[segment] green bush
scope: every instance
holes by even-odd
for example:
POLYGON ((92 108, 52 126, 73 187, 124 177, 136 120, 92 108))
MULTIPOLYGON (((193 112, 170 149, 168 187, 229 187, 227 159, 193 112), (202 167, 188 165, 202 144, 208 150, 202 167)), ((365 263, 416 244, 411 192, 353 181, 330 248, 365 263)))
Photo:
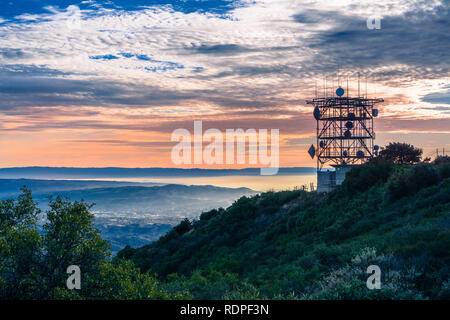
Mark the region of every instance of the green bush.
POLYGON ((375 158, 370 161, 362 165, 353 167, 347 174, 346 178, 341 186, 338 190, 338 194, 339 198, 343 194, 352 194, 366 191, 373 186, 386 183, 394 170, 394 165, 392 161, 381 158, 375 158))
POLYGON ((441 177, 437 168, 434 166, 427 164, 420 164, 410 168, 404 173, 396 175, 392 178, 388 185, 391 200, 397 200, 401 198, 415 193, 419 190, 436 184, 440 181, 441 177))

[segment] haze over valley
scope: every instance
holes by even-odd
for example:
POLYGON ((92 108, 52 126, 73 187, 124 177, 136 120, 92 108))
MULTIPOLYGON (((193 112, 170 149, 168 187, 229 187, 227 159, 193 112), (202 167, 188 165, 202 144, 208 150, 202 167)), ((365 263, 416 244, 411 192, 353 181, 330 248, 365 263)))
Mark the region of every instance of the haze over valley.
MULTIPOLYGON (((0 200, 18 197, 21 187, 26 186, 32 190, 34 198, 43 211, 47 210, 50 197, 60 196, 74 201, 84 200, 89 203, 95 204, 91 211, 95 216, 95 224, 101 231, 103 237, 109 241, 112 247, 111 251, 115 253, 126 245, 137 247, 156 240, 185 218, 193 219, 198 217, 202 212, 220 207, 227 207, 235 200, 244 195, 251 195, 257 192, 247 188, 226 188, 207 185, 202 186, 155 183, 145 183, 118 181, 84 180, 54 180, 32 179, 0 179, 0 200)), ((45 222, 41 219, 40 226, 45 222)))

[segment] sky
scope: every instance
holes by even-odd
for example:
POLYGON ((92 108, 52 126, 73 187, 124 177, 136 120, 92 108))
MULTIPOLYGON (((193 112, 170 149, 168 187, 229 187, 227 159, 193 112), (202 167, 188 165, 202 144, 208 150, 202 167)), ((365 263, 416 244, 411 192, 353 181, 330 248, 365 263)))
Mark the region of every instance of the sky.
POLYGON ((0 5, 0 167, 41 166, 103 167, 175 167, 171 160, 171 151, 176 143, 170 140, 172 132, 180 127, 193 131, 194 120, 202 120, 204 129, 280 129, 280 166, 315 166, 306 151, 314 140, 315 124, 311 107, 305 101, 314 97, 316 84, 322 93, 325 78, 331 93, 340 84, 346 87, 348 78, 350 95, 357 93, 357 79, 360 72, 364 94, 367 80, 367 96, 385 99, 375 122, 376 144, 383 145, 393 141, 408 142, 424 149, 425 156, 445 147, 450 152, 450 10, 448 1, 364 1, 227 0, 141 1, 134 0, 84 1, 5 0, 0 5), (381 18, 381 29, 368 29, 366 21, 375 17, 381 18))

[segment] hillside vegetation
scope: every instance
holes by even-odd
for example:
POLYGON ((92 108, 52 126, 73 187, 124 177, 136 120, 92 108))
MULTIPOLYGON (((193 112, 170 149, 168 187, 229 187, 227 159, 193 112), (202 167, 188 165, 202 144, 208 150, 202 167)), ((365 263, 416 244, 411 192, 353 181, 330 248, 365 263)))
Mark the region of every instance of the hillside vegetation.
POLYGON ((203 213, 197 221, 184 220, 158 241, 137 249, 126 246, 113 261, 130 260, 143 272, 156 273, 165 291, 169 293, 185 292, 188 297, 199 299, 253 299, 257 298, 320 299, 450 299, 450 167, 448 163, 436 164, 399 165, 381 158, 377 158, 367 164, 353 168, 344 183, 329 194, 301 191, 268 192, 251 197, 242 197, 227 209, 218 209, 203 213), (366 268, 373 263, 382 269, 382 290, 368 290, 366 284, 367 277, 366 268))
POLYGON ((50 200, 47 211, 42 212, 29 190, 25 187, 17 198, 0 201, 0 299, 297 299, 450 299, 450 163, 449 158, 441 158, 433 163, 405 164, 408 159, 388 159, 379 157, 366 164, 353 168, 342 186, 328 194, 300 191, 269 192, 254 196, 241 198, 228 208, 205 212, 196 220, 184 220, 156 242, 137 249, 127 247, 111 260, 110 247, 95 227, 91 204, 81 201, 71 201, 58 197, 50 200), (366 285, 367 275, 366 270, 369 265, 378 265, 382 273, 380 290, 369 290, 366 285), (68 290, 68 268, 74 265, 79 267, 81 289, 68 290), (38 222, 42 215, 46 217, 44 225, 39 230, 38 222))

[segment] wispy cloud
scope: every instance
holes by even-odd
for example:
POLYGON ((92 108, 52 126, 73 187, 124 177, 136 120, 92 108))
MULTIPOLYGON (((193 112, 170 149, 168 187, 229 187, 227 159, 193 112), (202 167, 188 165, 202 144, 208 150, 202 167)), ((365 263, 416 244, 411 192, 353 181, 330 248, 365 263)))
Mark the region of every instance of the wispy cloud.
MULTIPOLYGON (((307 1, 278 0, 206 1, 116 1, 85 1, 78 3, 55 1, 13 1, 14 5, 4 4, 0 16, 0 112, 11 122, 2 125, 1 131, 7 134, 32 132, 36 135, 57 131, 87 133, 92 141, 118 141, 106 136, 112 132, 148 131, 166 134, 178 126, 187 126, 195 119, 202 119, 217 127, 277 127, 290 139, 311 133, 314 124, 304 100, 314 95, 316 82, 321 92, 325 76, 330 86, 340 72, 341 86, 350 77, 350 93, 355 93, 358 70, 368 82, 369 94, 384 97, 386 101, 381 107, 381 116, 377 123, 379 131, 394 131, 391 126, 404 130, 423 132, 448 130, 448 95, 450 36, 450 9, 447 1, 363 1, 349 0, 333 2, 323 0, 307 1), (373 16, 382 17, 380 30, 367 30, 366 19, 373 16), (74 16, 68 5, 79 5, 80 27, 73 23, 74 16)), ((129 137, 133 141, 143 141, 142 137, 129 137)), ((80 143, 84 139, 74 139, 73 144, 80 143)))

